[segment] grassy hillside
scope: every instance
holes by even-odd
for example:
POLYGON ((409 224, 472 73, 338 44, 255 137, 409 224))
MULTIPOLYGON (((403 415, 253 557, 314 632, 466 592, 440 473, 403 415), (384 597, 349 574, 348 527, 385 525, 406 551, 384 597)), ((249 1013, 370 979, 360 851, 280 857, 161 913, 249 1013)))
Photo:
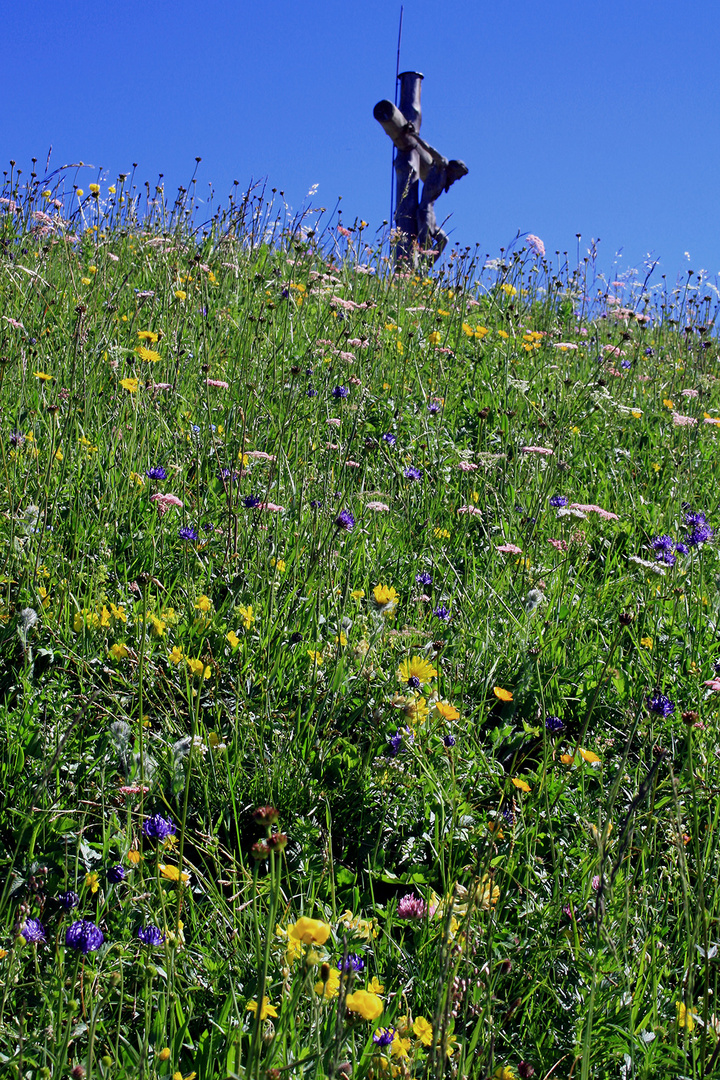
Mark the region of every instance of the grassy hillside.
POLYGON ((693 276, 676 292, 604 286, 588 256, 573 273, 529 243, 483 270, 468 252, 454 252, 439 271, 396 273, 363 222, 347 228, 327 212, 295 217, 257 191, 232 199, 201 227, 190 194, 139 196, 129 180, 68 197, 12 178, 0 205, 0 863, 0 1053, 7 1076, 141 1078, 418 1077, 710 1077, 720 1072, 717 997, 718 823, 718 442, 720 435, 716 294, 693 276))

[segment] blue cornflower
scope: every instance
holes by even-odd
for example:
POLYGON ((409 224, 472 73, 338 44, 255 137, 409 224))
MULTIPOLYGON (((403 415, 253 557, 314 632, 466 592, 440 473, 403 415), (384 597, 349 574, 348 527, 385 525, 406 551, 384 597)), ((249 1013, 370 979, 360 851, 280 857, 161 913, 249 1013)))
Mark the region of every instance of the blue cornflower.
POLYGON ((349 532, 355 527, 355 519, 351 512, 347 510, 342 510, 337 516, 335 520, 335 524, 338 529, 349 532))
POLYGON ((392 447, 395 446, 397 440, 395 435, 389 432, 382 435, 382 440, 392 447))
POLYGON ((120 863, 111 867, 107 872, 107 880, 112 884, 116 884, 122 882, 127 876, 125 869, 120 863))
POLYGON ((79 905, 80 899, 79 894, 71 889, 56 896, 56 899, 62 908, 68 911, 71 910, 79 905))
POLYGON ((337 399, 341 399, 346 398, 349 394, 349 388, 339 385, 333 388, 332 392, 332 396, 337 399))
POLYGON ((435 415, 441 411, 441 405, 436 402, 430 402, 427 407, 428 412, 432 415, 435 415))
POLYGON ((453 735, 449 734, 443 737, 443 742, 446 748, 450 748, 456 745, 456 739, 453 735))
POLYGON ((259 496, 253 495, 248 495, 243 498, 243 506, 250 509, 258 507, 262 501, 262 500, 259 496))
POLYGON ((409 466, 408 468, 404 470, 404 477, 409 480, 414 481, 419 481, 422 475, 420 470, 413 466, 409 466))
POLYGON ((190 541, 194 541, 198 539, 198 534, 196 530, 189 526, 183 526, 178 531, 178 535, 181 540, 190 541))
POLYGON ((317 396, 318 391, 311 386, 306 389, 306 395, 310 398, 317 396))
POLYGON ((679 542, 674 545, 674 549, 676 553, 683 555, 689 554, 689 549, 687 545, 681 542, 679 542))
POLYGON ((439 606, 439 607, 433 610, 433 615, 438 619, 442 621, 448 621, 450 614, 450 610, 443 606, 439 606))
POLYGON ((567 506, 568 502, 567 496, 559 495, 555 495, 549 498, 549 504, 551 507, 560 508, 567 506))
POLYGON ((172 821, 163 817, 158 813, 147 818, 143 824, 143 833, 149 839, 154 839, 163 842, 170 836, 176 834, 176 827, 172 821))
POLYGON ((415 575, 415 583, 425 585, 429 586, 432 585, 432 576, 427 572, 420 572, 415 575))
POLYGON ((706 515, 700 512, 686 512, 684 521, 687 526, 702 526, 706 524, 706 515))
POLYGON ((162 944, 164 940, 164 935, 157 927, 152 924, 147 924, 149 925, 138 927, 137 936, 144 945, 151 946, 158 946, 162 944))
POLYGON ((396 1029, 393 1027, 382 1027, 377 1029, 373 1034, 373 1042, 380 1047, 386 1047, 391 1045, 396 1035, 396 1029))
POLYGON ((365 966, 364 960, 356 954, 349 954, 342 959, 337 964, 338 970, 348 972, 352 971, 358 973, 364 970, 365 966))
POLYGON ((545 724, 546 730, 551 733, 555 733, 561 731, 564 726, 562 720, 557 715, 549 715, 546 717, 545 724))
POLYGON ((662 553, 671 553, 674 546, 674 541, 669 535, 665 534, 652 538, 651 545, 654 551, 662 553))
POLYGON ((318 499, 310 500, 310 507, 313 509, 320 509, 323 505, 323 501, 318 499))
POLYGON ((713 529, 705 524, 701 524, 694 528, 687 538, 688 545, 696 546, 710 541, 713 537, 713 529))
POLYGON ((27 918, 22 926, 21 933, 27 943, 32 943, 43 942, 46 940, 45 935, 45 931, 43 926, 39 919, 31 918, 27 918))
POLYGON ((675 703, 667 696, 657 690, 646 697, 647 708, 651 712, 661 716, 666 717, 673 713, 675 709, 675 703))
POLYGON ((146 470, 146 475, 149 479, 159 481, 167 479, 167 473, 164 467, 160 466, 156 466, 146 470))
POLYGON ((397 729, 395 734, 390 738, 388 752, 390 757, 395 757, 405 749, 403 742, 404 736, 408 735, 408 739, 411 743, 414 738, 412 731, 409 728, 397 729))
POLYGON ((630 369, 632 365, 631 366, 631 361, 627 359, 623 359, 621 362, 621 367, 624 369, 630 369))
POLYGON ((65 941, 67 946, 86 955, 100 948, 104 941, 104 934, 97 925, 87 920, 76 920, 66 931, 65 941))
POLYGON ((407 681, 407 686, 412 689, 417 690, 421 688, 421 681, 418 676, 414 675, 410 675, 407 681))

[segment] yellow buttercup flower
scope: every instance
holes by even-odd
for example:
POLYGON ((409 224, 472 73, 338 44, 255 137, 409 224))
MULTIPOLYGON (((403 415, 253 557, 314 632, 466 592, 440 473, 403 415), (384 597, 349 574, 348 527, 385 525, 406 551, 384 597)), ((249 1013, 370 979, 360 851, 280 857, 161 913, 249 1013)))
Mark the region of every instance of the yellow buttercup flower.
POLYGON ((676 1002, 677 1022, 679 1027, 686 1028, 688 1032, 693 1032, 695 1025, 695 1021, 692 1013, 683 1002, 676 1002))
POLYGON ((172 882, 180 882, 183 884, 188 884, 190 880, 190 874, 184 871, 181 872, 177 866, 170 864, 160 864, 159 869, 161 877, 172 882))
POLYGON ((383 1011, 384 1006, 382 1000, 376 995, 365 990, 361 989, 346 996, 345 1003, 347 1009, 352 1012, 356 1012, 366 1020, 375 1020, 379 1018, 383 1011))
POLYGON ((293 924, 289 924, 287 928, 288 937, 292 940, 306 944, 313 944, 324 945, 331 933, 331 927, 323 921, 307 917, 301 917, 293 924))
POLYGON ((158 341, 158 334, 152 331, 148 330, 144 330, 142 331, 137 331, 137 335, 139 340, 143 341, 147 340, 154 344, 158 341))
POLYGON ((252 605, 238 605, 238 611, 243 620, 243 625, 245 629, 249 629, 255 620, 252 605))
POLYGON ((85 884, 90 890, 93 895, 99 890, 99 878, 97 873, 88 873, 85 878, 85 884))
POLYGON ((117 643, 112 645, 109 651, 110 655, 116 660, 119 661, 125 658, 129 655, 129 651, 126 645, 119 643, 117 643))
POLYGON ((226 636, 226 639, 230 644, 233 649, 237 647, 240 641, 237 635, 234 631, 229 631, 226 636))
POLYGON ((199 610, 204 613, 206 613, 210 611, 212 607, 212 602, 209 597, 203 594, 198 599, 195 604, 195 608, 199 610))
POLYGON ((525 781, 519 778, 512 778, 512 782, 515 787, 520 790, 524 792, 530 792, 531 790, 530 785, 525 781))
MULTIPOLYGON (((276 1007, 271 1004, 268 997, 264 995, 260 1015, 260 1019, 263 1020, 272 1017, 277 1017, 278 1015, 276 1007)), ((254 1015, 257 1014, 258 1003, 255 1001, 250 1001, 246 1006, 246 1011, 251 1011, 254 1015)))
POLYGON ((513 700, 513 696, 512 692, 496 686, 492 689, 494 694, 500 701, 509 702, 513 700))
POLYGON ((340 983, 340 974, 337 968, 331 967, 327 978, 324 982, 322 979, 314 984, 314 989, 317 994, 324 999, 329 1000, 338 995, 340 983))
POLYGON ((460 716, 460 712, 454 706, 447 702, 441 701, 435 702, 435 708, 438 714, 444 719, 449 721, 458 719, 460 716))

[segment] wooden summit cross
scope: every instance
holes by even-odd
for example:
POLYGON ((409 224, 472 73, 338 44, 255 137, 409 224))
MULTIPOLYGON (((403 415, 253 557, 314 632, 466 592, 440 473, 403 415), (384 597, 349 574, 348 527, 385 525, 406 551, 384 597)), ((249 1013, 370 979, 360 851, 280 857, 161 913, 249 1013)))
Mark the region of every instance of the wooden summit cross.
POLYGON ((448 160, 420 137, 421 113, 421 83, 424 76, 418 72, 406 71, 397 76, 400 83, 400 108, 388 100, 382 100, 374 107, 373 114, 389 136, 397 150, 395 162, 396 178, 396 201, 395 224, 401 235, 396 250, 396 261, 405 260, 415 261, 418 251, 430 254, 434 261, 439 258, 447 242, 447 236, 437 223, 434 207, 435 201, 443 191, 447 192, 452 183, 468 173, 468 168, 462 160, 448 160), (422 195, 419 194, 419 180, 423 181, 422 195))

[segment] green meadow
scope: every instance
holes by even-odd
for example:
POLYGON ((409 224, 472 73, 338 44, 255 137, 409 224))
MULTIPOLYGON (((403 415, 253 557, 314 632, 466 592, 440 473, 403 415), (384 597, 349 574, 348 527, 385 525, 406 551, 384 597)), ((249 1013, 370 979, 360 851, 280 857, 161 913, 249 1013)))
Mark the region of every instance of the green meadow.
POLYGON ((238 189, 203 221, 192 183, 173 200, 130 177, 92 186, 62 169, 49 186, 9 173, 0 207, 0 1074, 9 1077, 217 1080, 438 1078, 572 1080, 720 1076, 718 833, 720 774, 719 361, 716 288, 693 272, 675 287, 638 276, 604 280, 595 255, 545 254, 534 236, 487 262, 470 248, 397 272, 386 237, 330 208, 291 213, 279 192, 238 189))

